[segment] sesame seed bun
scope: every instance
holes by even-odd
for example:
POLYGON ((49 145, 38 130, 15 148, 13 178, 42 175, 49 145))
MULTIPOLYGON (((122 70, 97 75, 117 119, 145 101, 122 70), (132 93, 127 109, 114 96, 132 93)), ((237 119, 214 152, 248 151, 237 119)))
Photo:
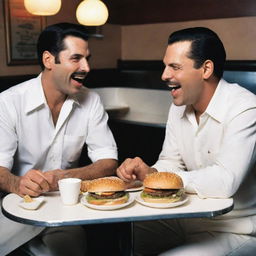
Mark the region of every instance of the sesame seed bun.
POLYGON ((80 187, 81 192, 86 192, 87 190, 88 184, 92 181, 88 180, 83 180, 81 183, 81 189, 80 187))
POLYGON ((183 182, 181 178, 181 177, 174 173, 166 172, 156 172, 146 176, 143 183, 144 187, 146 187, 156 189, 179 189, 183 188, 183 182))
POLYGON ((120 191, 124 191, 125 189, 125 182, 119 178, 118 177, 110 176, 112 177, 97 178, 99 179, 91 180, 87 185, 87 191, 90 192, 103 192, 120 191))

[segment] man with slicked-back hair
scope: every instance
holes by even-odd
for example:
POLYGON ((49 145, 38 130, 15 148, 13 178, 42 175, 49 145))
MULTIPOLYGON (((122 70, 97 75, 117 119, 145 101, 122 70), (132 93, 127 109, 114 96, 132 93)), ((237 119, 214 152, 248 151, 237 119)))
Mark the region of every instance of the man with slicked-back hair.
MULTIPOLYGON (((37 48, 39 61, 42 71, 38 77, 24 82, 0 93, 0 192, 15 193, 21 196, 28 195, 32 197, 36 197, 46 192, 58 190, 58 180, 69 177, 75 177, 84 180, 113 175, 117 166, 117 150, 115 141, 107 123, 108 117, 98 95, 83 86, 86 76, 90 69, 88 61, 90 56, 88 44, 88 35, 84 26, 70 23, 61 23, 47 26, 39 36, 37 48), (92 163, 79 168, 78 163, 84 145, 87 146, 88 155, 92 163)), ((20 246, 15 253, 19 255, 56 256, 82 256, 86 255, 86 235, 84 229, 79 226, 48 228, 35 227, 14 222, 0 215, 0 255, 5 255, 20 246)))
POLYGON ((127 182, 134 179, 144 180, 147 174, 154 172, 174 172, 182 178, 186 192, 196 194, 201 198, 234 198, 234 210, 227 214, 215 218, 185 219, 180 219, 135 223, 134 228, 134 246, 136 255, 204 256, 222 256, 226 255, 239 256, 243 255, 252 256, 256 254, 256 163, 256 95, 237 84, 230 84, 222 78, 226 55, 224 47, 218 35, 212 30, 202 27, 193 27, 174 32, 169 36, 168 44, 163 61, 165 65, 162 77, 169 89, 173 100, 169 113, 163 147, 158 160, 153 166, 148 166, 141 158, 127 159, 117 170, 117 175, 127 182))

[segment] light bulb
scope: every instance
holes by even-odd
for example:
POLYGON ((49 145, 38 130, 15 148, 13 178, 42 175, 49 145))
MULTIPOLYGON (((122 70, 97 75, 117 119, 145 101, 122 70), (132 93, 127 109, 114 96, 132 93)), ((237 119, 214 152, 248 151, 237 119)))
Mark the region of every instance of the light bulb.
POLYGON ((106 6, 102 1, 98 0, 83 0, 79 5, 76 11, 76 16, 79 23, 88 26, 99 26, 105 24, 108 18, 108 10, 106 6))
POLYGON ((60 10, 61 6, 61 0, 24 0, 24 4, 27 11, 32 14, 34 15, 38 15, 45 16, 54 15, 60 10))

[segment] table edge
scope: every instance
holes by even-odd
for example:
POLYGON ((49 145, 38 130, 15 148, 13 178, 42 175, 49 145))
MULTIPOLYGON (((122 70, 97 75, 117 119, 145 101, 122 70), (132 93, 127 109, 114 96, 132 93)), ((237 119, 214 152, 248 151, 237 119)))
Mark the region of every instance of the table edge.
POLYGON ((100 222, 99 219, 91 220, 64 221, 49 222, 43 221, 37 221, 19 217, 9 213, 2 207, 2 211, 3 215, 12 220, 20 223, 27 224, 35 226, 52 227, 63 226, 80 225, 99 224, 109 223, 126 222, 145 221, 165 219, 184 218, 210 218, 225 214, 226 213, 230 212, 234 207, 234 202, 232 205, 223 209, 214 211, 203 212, 199 213, 197 212, 195 213, 191 212, 180 214, 181 213, 175 214, 162 214, 150 216, 125 217, 116 218, 112 218, 102 219, 100 222))

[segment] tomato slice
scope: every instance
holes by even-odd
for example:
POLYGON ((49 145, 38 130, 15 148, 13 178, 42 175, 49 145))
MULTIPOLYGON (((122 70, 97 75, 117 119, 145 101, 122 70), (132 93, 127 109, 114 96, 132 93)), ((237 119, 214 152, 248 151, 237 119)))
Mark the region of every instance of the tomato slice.
POLYGON ((144 190, 144 192, 149 193, 156 192, 157 190, 151 188, 145 187, 144 190))

